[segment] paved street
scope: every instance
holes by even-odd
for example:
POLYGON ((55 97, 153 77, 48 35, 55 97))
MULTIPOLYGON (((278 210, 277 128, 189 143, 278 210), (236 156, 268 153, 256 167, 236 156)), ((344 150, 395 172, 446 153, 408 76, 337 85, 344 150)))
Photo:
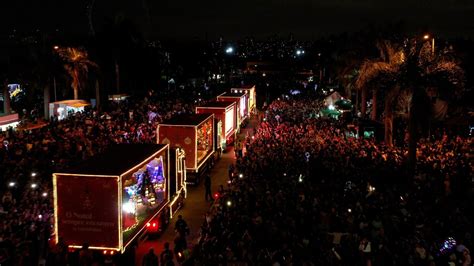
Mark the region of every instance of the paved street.
MULTIPOLYGON (((188 186, 188 194, 185 203, 184 208, 178 211, 170 222, 170 224, 163 234, 159 238, 153 239, 149 239, 139 244, 139 246, 136 251, 136 265, 141 265, 143 256, 152 247, 155 249, 155 254, 159 255, 163 249, 164 242, 169 242, 171 250, 174 246, 174 240, 175 236, 174 227, 178 215, 182 215, 188 224, 191 232, 187 239, 188 245, 191 249, 196 243, 199 237, 200 227, 202 225, 205 213, 209 210, 211 203, 205 201, 205 191, 203 179, 197 187, 188 186)), ((227 148, 227 152, 222 154, 221 158, 211 170, 212 188, 213 193, 217 191, 219 186, 222 185, 227 186, 228 176, 228 166, 235 162, 235 156, 233 146, 227 148)), ((247 133, 247 130, 251 136, 253 133, 253 129, 256 125, 256 120, 252 119, 246 128, 241 130, 240 138, 244 140, 247 133)))

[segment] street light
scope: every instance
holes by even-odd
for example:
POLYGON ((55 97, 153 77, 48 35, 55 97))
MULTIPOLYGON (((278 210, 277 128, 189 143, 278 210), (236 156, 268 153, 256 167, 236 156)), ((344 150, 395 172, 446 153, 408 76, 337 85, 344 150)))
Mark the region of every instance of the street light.
POLYGON ((296 55, 299 56, 303 55, 305 52, 304 50, 299 49, 297 50, 296 51, 296 55))

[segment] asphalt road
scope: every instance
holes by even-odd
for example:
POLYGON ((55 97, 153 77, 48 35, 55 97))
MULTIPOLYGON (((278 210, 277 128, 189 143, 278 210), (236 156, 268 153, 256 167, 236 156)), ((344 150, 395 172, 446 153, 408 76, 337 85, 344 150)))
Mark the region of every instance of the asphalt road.
MULTIPOLYGON (((174 246, 174 239, 176 235, 174 231, 174 225, 177 219, 178 215, 182 215, 184 220, 186 221, 190 229, 190 233, 187 238, 188 247, 192 250, 192 248, 197 242, 199 237, 200 227, 204 220, 204 216, 210 208, 212 203, 205 201, 205 192, 204 183, 202 180, 197 187, 188 186, 188 192, 184 207, 177 212, 162 235, 157 238, 152 239, 148 239, 140 243, 136 250, 135 265, 141 265, 143 257, 149 250, 152 246, 157 257, 161 253, 165 242, 169 242, 172 250, 174 246)), ((228 169, 229 165, 235 163, 235 156, 233 146, 229 146, 227 150, 215 164, 211 171, 211 185, 213 194, 218 190, 219 185, 227 186, 228 176, 228 169)), ((247 127, 241 130, 240 138, 244 140, 248 131, 251 137, 253 133, 253 129, 256 125, 257 121, 255 119, 251 119, 247 127)))

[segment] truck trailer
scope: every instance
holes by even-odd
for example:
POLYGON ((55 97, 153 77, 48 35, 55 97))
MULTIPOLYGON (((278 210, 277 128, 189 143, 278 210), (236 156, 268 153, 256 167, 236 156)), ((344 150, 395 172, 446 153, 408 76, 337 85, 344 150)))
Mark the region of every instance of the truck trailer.
POLYGON ((93 249, 108 251, 124 252, 129 245, 141 235, 148 232, 153 233, 158 232, 166 226, 172 214, 178 206, 172 205, 186 196, 186 176, 183 172, 184 158, 184 152, 180 149, 171 151, 174 157, 170 161, 170 147, 166 144, 120 144, 112 146, 105 151, 68 169, 53 174, 54 212, 54 231, 56 244, 61 237, 71 249, 79 249, 86 243, 93 249))

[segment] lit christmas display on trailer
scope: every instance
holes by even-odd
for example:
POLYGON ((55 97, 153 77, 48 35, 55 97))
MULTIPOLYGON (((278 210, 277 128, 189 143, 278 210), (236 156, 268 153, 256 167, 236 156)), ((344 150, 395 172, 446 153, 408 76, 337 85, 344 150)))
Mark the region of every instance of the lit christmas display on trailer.
POLYGON ((61 237, 67 240, 70 248, 81 248, 84 243, 89 243, 91 249, 112 250, 124 252, 128 245, 143 232, 160 230, 167 224, 172 212, 176 210, 177 206, 173 209, 172 204, 186 194, 185 182, 186 176, 182 174, 182 166, 184 162, 184 151, 174 151, 173 165, 170 165, 170 152, 169 145, 143 144, 120 144, 112 146, 103 153, 83 162, 76 166, 58 173, 53 174, 55 233, 56 242, 61 237), (156 225, 149 228, 150 223, 156 225), (172 172, 169 167, 174 167, 172 172))

